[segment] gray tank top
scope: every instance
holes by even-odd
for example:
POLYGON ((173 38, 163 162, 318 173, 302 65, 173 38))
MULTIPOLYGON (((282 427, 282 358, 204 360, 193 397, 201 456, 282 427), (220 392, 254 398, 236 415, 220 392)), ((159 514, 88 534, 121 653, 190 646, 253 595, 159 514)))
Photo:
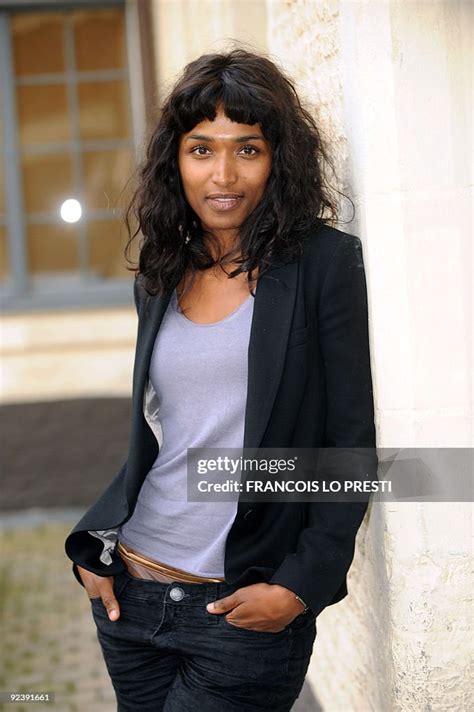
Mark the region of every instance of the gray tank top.
POLYGON ((224 577, 224 554, 227 535, 236 515, 237 502, 187 502, 187 447, 210 447, 243 448, 243 442, 248 370, 248 348, 254 301, 251 295, 235 310, 220 321, 209 324, 196 324, 179 311, 176 290, 174 290, 156 338, 148 374, 159 404, 159 425, 161 429, 161 445, 159 453, 141 488, 132 517, 119 528, 118 537, 125 545, 151 558, 193 574, 209 577, 224 577))

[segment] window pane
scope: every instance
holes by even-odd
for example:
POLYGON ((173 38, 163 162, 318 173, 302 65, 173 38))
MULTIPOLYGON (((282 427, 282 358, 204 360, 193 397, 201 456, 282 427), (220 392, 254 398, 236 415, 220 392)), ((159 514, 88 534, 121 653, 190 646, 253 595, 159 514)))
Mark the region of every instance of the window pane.
POLYGON ((128 112, 128 102, 127 83, 120 81, 84 83, 79 84, 79 109, 80 135, 83 140, 92 139, 125 138, 129 135, 128 112))
POLYGON ((23 156, 21 162, 25 207, 26 213, 47 211, 59 212, 62 202, 67 198, 73 197, 72 167, 70 154, 46 154, 44 155, 31 155, 23 156))
POLYGON ((78 244, 77 225, 64 223, 57 225, 30 225, 27 229, 28 260, 30 273, 76 271, 78 270, 78 244))
POLYGON ((124 250, 128 237, 126 229, 122 221, 118 220, 100 220, 89 223, 88 228, 88 234, 91 271, 105 278, 113 278, 130 276, 131 273, 127 271, 124 250))
POLYGON ((4 220, 5 214, 5 182, 4 167, 4 163, 5 157, 0 152, 0 221, 4 220))
MULTIPOLYGON (((2 281, 8 276, 10 271, 9 262, 9 254, 7 237, 6 218, 5 178, 4 167, 5 156, 0 152, 0 281, 2 281)), ((0 136, 3 136, 3 126, 0 119, 0 136)), ((3 148, 0 144, 0 149, 3 148)))
POLYGON ((19 86, 17 90, 19 133, 20 144, 44 142, 56 142, 70 139, 70 129, 68 119, 66 88, 62 85, 46 85, 42 86, 19 86))
POLYGON ((127 185, 131 171, 131 158, 130 151, 126 149, 121 150, 88 152, 83 154, 83 171, 85 186, 85 201, 89 209, 104 209, 116 207, 124 207, 130 192, 127 185))
POLYGON ((17 76, 64 71, 63 32, 63 22, 61 14, 45 13, 13 15, 11 21, 15 72, 17 76))
POLYGON ((0 226, 0 281, 3 281, 9 274, 8 244, 7 239, 7 232, 5 227, 0 226))
POLYGON ((125 68, 127 63, 125 41, 124 14, 120 8, 98 11, 83 11, 74 13, 74 27, 76 58, 76 66, 79 71, 86 71, 104 69, 120 69, 125 68))

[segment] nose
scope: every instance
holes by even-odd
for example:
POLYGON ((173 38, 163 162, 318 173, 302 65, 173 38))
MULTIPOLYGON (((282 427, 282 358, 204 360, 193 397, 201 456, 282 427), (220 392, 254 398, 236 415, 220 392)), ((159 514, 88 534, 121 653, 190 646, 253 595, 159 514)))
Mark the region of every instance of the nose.
POLYGON ((217 157, 214 162, 213 180, 215 184, 221 187, 232 185, 237 179, 235 163, 232 156, 225 154, 217 157))

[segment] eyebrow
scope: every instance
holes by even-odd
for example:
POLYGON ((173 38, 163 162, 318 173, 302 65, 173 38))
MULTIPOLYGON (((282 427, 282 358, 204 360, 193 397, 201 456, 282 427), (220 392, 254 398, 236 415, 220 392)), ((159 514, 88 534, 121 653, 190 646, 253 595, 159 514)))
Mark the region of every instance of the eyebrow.
MULTIPOLYGON (((260 140, 265 141, 264 137, 260 135, 247 135, 243 136, 237 137, 234 140, 237 142, 243 142, 251 140, 260 140)), ((201 140, 209 142, 213 142, 214 140, 213 138, 202 134, 193 134, 185 138, 188 140, 201 140)), ((233 140, 231 139, 224 139, 227 140, 233 140)))

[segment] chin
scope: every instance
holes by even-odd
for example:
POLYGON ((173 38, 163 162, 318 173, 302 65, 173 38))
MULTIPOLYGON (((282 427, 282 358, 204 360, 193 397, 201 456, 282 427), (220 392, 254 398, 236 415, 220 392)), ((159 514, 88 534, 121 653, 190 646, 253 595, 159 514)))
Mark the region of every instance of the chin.
POLYGON ((214 219, 210 221, 201 221, 204 228, 209 230, 216 229, 225 229, 229 230, 234 229, 238 229, 242 223, 242 220, 235 222, 231 222, 227 217, 227 220, 223 219, 214 219))

